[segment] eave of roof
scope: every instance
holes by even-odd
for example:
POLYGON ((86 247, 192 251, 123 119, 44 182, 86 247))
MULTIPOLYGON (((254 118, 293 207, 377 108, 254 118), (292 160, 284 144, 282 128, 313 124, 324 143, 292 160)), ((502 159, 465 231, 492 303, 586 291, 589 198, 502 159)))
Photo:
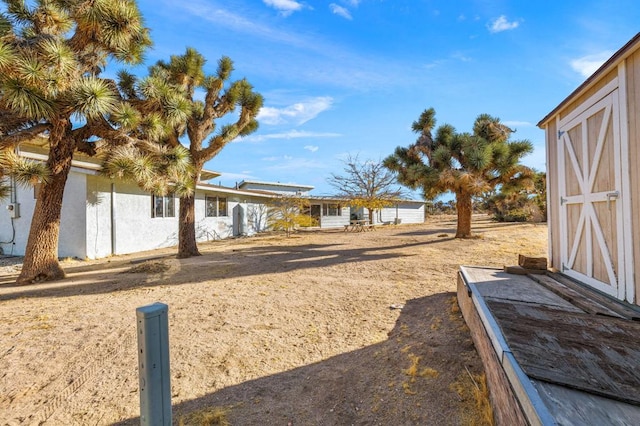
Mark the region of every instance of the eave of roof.
POLYGON ((196 189, 201 189, 201 190, 237 195, 241 195, 262 198, 274 198, 279 194, 250 190, 240 190, 232 188, 209 184, 203 183, 199 183, 196 185, 196 189))
POLYGON ((250 184, 270 186, 277 186, 293 188, 302 189, 306 189, 310 190, 314 189, 314 186, 297 184, 292 183, 270 182, 262 181, 248 180, 244 180, 239 183, 239 187, 250 184))

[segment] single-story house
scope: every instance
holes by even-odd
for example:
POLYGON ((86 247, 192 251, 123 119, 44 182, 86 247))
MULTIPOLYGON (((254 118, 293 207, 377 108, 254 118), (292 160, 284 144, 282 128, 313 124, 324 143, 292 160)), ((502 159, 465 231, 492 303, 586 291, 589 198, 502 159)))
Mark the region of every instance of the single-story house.
MULTIPOLYGON (((96 258, 173 246, 178 244, 178 224, 179 198, 172 195, 156 196, 142 190, 134 183, 118 180, 112 180, 99 174, 100 165, 90 158, 77 154, 67 181, 62 205, 59 250, 59 257, 96 258)), ((195 196, 196 230, 197 241, 205 241, 243 235, 251 235, 266 229, 266 203, 274 195, 213 185, 202 182, 196 186, 195 196)), ((19 186, 11 182, 12 191, 9 198, 0 200, 0 227, 0 248, 4 254, 24 255, 37 195, 37 188, 19 186)), ((23 157, 37 160, 46 160, 46 152, 43 147, 22 144, 19 153, 23 157)), ((203 178, 211 179, 221 174, 213 172, 203 172, 203 178)))
MULTIPOLYGON (((368 219, 367 209, 351 207, 348 200, 344 198, 327 196, 313 196, 308 193, 314 188, 312 186, 293 184, 285 184, 277 182, 243 181, 238 184, 238 188, 274 192, 283 195, 295 195, 309 199, 308 213, 314 218, 321 228, 331 228, 342 227, 349 224, 351 219, 368 219)), ((391 206, 377 210, 373 219, 373 224, 423 223, 425 215, 425 202, 413 200, 399 200, 391 206)))
POLYGON ((622 301, 640 306, 640 230, 640 120, 638 113, 640 106, 640 33, 619 50, 591 76, 539 122, 538 126, 546 131, 549 244, 550 264, 563 274, 622 301))
MULTIPOLYGON (((172 195, 157 196, 142 190, 135 183, 111 179, 100 174, 100 163, 96 159, 76 153, 67 182, 62 205, 59 241, 59 256, 92 259, 174 246, 178 244, 178 226, 179 198, 172 195)), ((238 236, 252 235, 267 229, 267 214, 269 202, 279 195, 288 194, 305 197, 311 201, 307 212, 316 219, 320 228, 338 228, 349 224, 353 211, 346 200, 333 197, 315 197, 308 194, 314 186, 244 180, 232 188, 203 182, 218 177, 219 173, 204 170, 195 191, 196 237, 199 242, 238 236)), ((24 255, 38 192, 38 187, 24 187, 9 181, 12 188, 10 198, 0 199, 0 216, 0 254, 24 255)), ((379 212, 379 223, 390 222, 414 223, 424 221, 424 202, 407 201, 379 212)), ((17 150, 20 156, 37 161, 47 161, 46 140, 22 145, 17 150)))

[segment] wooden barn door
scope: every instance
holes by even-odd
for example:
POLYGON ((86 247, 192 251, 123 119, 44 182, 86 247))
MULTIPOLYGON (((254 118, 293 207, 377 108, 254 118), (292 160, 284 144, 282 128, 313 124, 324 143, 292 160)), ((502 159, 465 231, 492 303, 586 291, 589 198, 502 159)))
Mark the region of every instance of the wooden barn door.
POLYGON ((558 163, 559 167, 560 219, 562 272, 610 295, 624 299, 625 282, 622 180, 621 164, 628 159, 621 158, 620 125, 617 88, 603 97, 593 98, 559 122, 558 163))

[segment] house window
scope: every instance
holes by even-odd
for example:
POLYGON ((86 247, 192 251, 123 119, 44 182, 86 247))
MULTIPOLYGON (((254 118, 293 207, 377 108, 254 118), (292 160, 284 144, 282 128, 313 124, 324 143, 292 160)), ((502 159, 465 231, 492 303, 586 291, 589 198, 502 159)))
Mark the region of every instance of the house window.
POLYGON ((206 217, 219 217, 228 216, 227 205, 227 198, 220 197, 206 196, 206 217))
POLYGON ((152 195, 152 217, 158 218, 161 217, 175 217, 175 199, 172 193, 168 195, 164 196, 152 195))
POLYGON ((341 212, 342 210, 340 204, 326 203, 324 204, 323 205, 323 216, 341 216, 341 212))

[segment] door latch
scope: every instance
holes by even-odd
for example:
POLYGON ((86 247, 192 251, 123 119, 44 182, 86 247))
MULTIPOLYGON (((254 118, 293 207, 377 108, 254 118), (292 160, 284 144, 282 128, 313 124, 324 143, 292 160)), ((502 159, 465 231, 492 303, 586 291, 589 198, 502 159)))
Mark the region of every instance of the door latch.
POLYGON ((615 191, 606 194, 607 202, 607 207, 610 211, 611 207, 611 200, 614 199, 618 199, 620 195, 619 191, 615 191))

